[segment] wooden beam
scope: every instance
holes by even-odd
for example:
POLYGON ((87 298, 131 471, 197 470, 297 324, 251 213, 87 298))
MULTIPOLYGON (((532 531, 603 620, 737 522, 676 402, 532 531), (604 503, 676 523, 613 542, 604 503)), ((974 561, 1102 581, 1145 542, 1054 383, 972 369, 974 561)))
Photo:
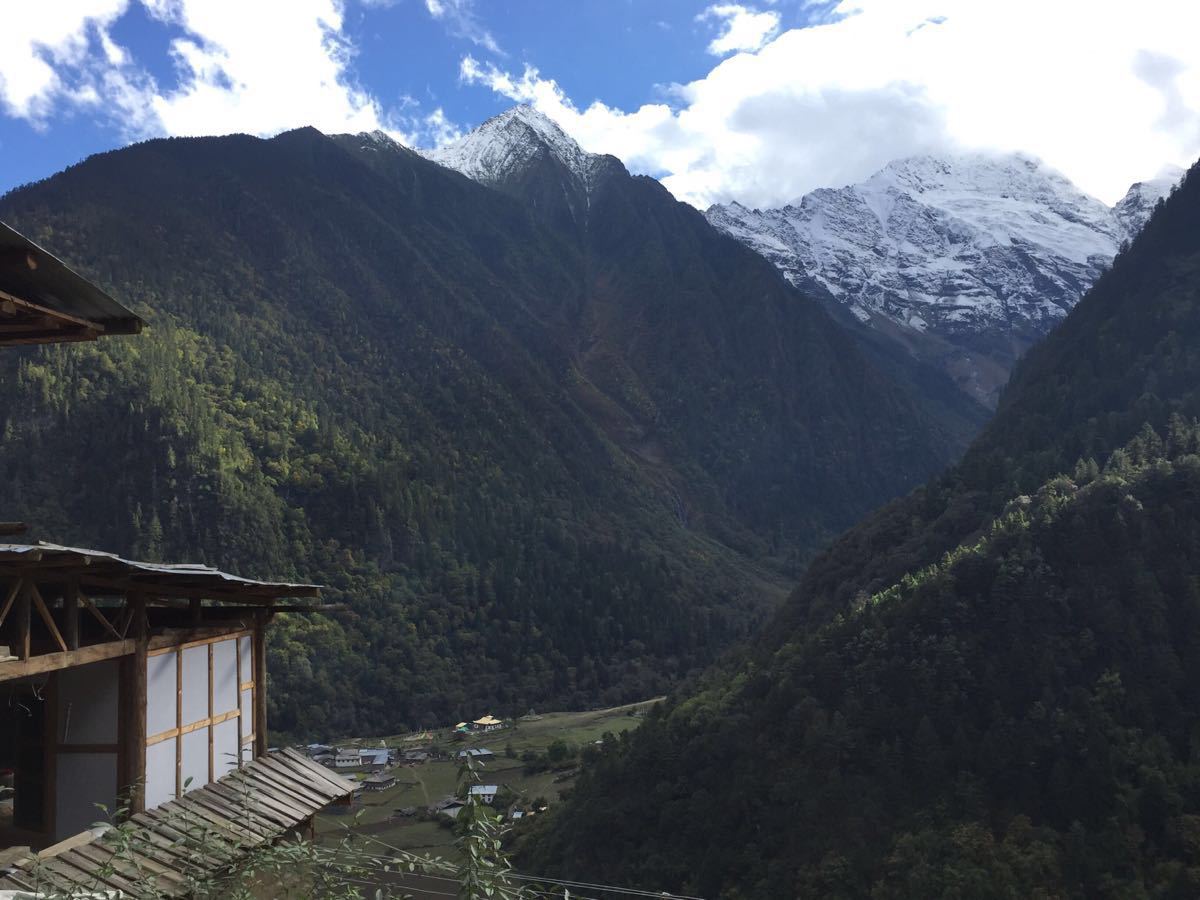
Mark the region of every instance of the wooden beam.
POLYGON ((118 640, 124 640, 123 636, 119 633, 106 616, 101 613, 92 599, 85 595, 80 594, 85 606, 92 615, 100 622, 102 626, 118 640))
POLYGON ((208 719, 210 723, 207 729, 208 737, 208 782, 215 781, 214 742, 214 730, 211 724, 214 714, 214 657, 213 644, 209 643, 207 647, 207 689, 208 719))
MULTIPOLYGON (((8 681, 110 659, 136 654, 136 639, 130 638, 91 645, 74 650, 35 655, 25 660, 14 660, 0 663, 0 682, 8 681)), ((166 652, 183 647, 196 645, 247 633, 245 625, 239 621, 220 628, 190 629, 150 637, 147 643, 148 654, 166 652)))
POLYGON ((267 619, 266 611, 258 610, 255 616, 255 624, 252 640, 253 649, 252 654, 255 673, 254 710, 255 756, 260 757, 266 756, 268 752, 267 713, 266 701, 267 697, 266 635, 267 619))
POLYGON ((15 601, 21 592, 24 582, 24 578, 17 578, 11 586, 2 609, 0 609, 0 626, 4 622, 15 601))
POLYGON ((58 628, 36 584, 30 582, 30 589, 31 596, 39 614, 47 628, 63 652, 67 652, 69 648, 58 628))
POLYGON ((22 534, 26 532, 28 527, 26 523, 20 522, 0 522, 0 536, 13 536, 22 534))
POLYGON ((69 651, 79 649, 79 586, 77 581, 72 581, 66 587, 63 594, 64 622, 64 631, 69 651))
POLYGON ((128 655, 135 652, 134 640, 127 640, 94 645, 82 648, 78 650, 37 655, 25 660, 0 662, 0 682, 22 678, 128 655))
POLYGON ((29 589, 29 582, 25 581, 16 600, 17 650, 16 655, 22 660, 28 660, 31 655, 31 597, 29 589))
POLYGON ((147 719, 147 658, 149 639, 145 610, 145 597, 141 594, 131 594, 128 599, 133 627, 133 638, 135 646, 130 697, 129 720, 129 737, 132 753, 130 759, 131 779, 130 813, 142 812, 145 808, 146 745, 147 719))

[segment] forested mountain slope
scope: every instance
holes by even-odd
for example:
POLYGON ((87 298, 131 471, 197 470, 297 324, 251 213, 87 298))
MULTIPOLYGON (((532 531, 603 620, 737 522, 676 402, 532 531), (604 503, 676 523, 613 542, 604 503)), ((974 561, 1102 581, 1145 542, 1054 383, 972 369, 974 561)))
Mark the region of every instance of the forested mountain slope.
POLYGON ((569 803, 524 838, 522 862, 533 870, 717 897, 1194 896, 1200 888, 1199 656, 1200 486, 1200 358, 1190 350, 1200 335, 1200 170, 1195 169, 1057 331, 1023 361, 993 423, 951 473, 865 520, 822 556, 757 646, 707 674, 689 695, 675 700, 619 746, 610 746, 569 803))
POLYGON ((145 315, 151 327, 136 339, 9 353, 0 358, 4 515, 34 522, 34 535, 157 558, 212 562, 240 572, 321 580, 352 614, 282 628, 272 675, 273 723, 285 731, 322 735, 426 724, 487 707, 507 713, 546 703, 581 705, 646 695, 712 657, 770 608, 785 566, 869 507, 926 476, 954 453, 961 438, 932 423, 910 393, 872 366, 819 308, 791 289, 762 258, 721 236, 651 181, 633 179, 614 161, 613 188, 593 197, 593 239, 585 245, 523 203, 371 136, 328 138, 308 128, 265 141, 244 137, 155 141, 97 157, 0 200, 0 216, 62 256, 145 315))

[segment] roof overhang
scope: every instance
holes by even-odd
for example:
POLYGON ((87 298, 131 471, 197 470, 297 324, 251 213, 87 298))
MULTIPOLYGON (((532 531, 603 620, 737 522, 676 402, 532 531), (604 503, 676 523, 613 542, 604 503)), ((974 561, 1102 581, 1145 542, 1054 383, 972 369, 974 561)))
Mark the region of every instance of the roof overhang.
POLYGON ((0 346, 87 341, 106 335, 139 333, 144 324, 142 320, 95 285, 75 272, 55 256, 0 221, 0 346))
POLYGON ((153 597, 187 599, 199 598, 230 603, 271 606, 281 599, 318 598, 322 587, 314 584, 259 580, 240 577, 203 564, 168 564, 134 561, 103 551, 40 542, 36 544, 0 543, 0 578, 10 573, 38 581, 73 581, 98 593, 144 593, 153 597))

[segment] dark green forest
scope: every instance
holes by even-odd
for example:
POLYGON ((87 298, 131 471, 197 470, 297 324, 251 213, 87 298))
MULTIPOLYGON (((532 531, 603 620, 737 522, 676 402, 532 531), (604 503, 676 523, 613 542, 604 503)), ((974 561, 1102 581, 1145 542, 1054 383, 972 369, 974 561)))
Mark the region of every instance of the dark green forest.
POLYGON ((607 748, 568 804, 521 838, 521 861, 533 871, 570 871, 574 877, 729 897, 1191 897, 1200 892, 1200 697, 1196 695, 1200 614, 1200 354, 1200 168, 1194 170, 1062 325, 1021 362, 993 420, 956 468, 865 519, 817 558, 784 608, 757 641, 683 690, 632 736, 607 748))
POLYGON ((910 383, 890 378, 812 302, 789 287, 766 262, 715 231, 656 184, 615 166, 578 231, 546 220, 519 197, 485 188, 400 148, 306 129, 266 141, 245 137, 153 141, 96 157, 0 200, 0 215, 147 318, 147 332, 94 345, 11 351, 0 357, 4 515, 33 523, 31 536, 157 559, 212 563, 242 574, 318 581, 351 610, 346 616, 283 620, 274 632, 270 698, 273 730, 313 738, 435 724, 488 710, 501 715, 549 705, 574 708, 650 697, 706 663, 764 619, 815 548, 868 509, 924 479, 958 454, 974 424, 973 411, 928 406, 910 383))

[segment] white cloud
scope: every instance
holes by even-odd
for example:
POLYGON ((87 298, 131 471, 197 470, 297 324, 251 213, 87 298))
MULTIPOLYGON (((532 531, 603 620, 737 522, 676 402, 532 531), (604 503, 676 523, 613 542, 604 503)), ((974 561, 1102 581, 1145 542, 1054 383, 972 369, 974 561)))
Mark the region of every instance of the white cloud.
POLYGON ((780 15, 772 11, 758 11, 739 4, 725 3, 710 6, 696 17, 697 21, 716 21, 722 31, 708 44, 708 52, 717 56, 724 56, 730 53, 744 51, 756 51, 778 34, 780 26, 780 15))
POLYGON ((175 0, 161 4, 157 15, 182 27, 191 37, 174 39, 170 50, 182 77, 180 89, 153 95, 151 105, 165 133, 175 135, 221 134, 236 131, 266 135, 300 125, 312 125, 324 131, 362 131, 384 127, 384 115, 377 101, 351 81, 346 68, 354 50, 342 35, 342 10, 336 0, 287 0, 286 4, 255 3, 242 0, 175 0))
POLYGON ((267 135, 310 124, 329 132, 383 129, 402 141, 415 140, 401 130, 412 124, 416 132, 446 127, 449 123, 424 122, 419 116, 391 117, 369 93, 355 83, 349 69, 355 50, 343 34, 342 0, 141 0, 148 14, 185 32, 170 42, 169 51, 178 71, 178 85, 161 87, 111 36, 110 27, 127 9, 131 0, 62 0, 56 3, 28 4, 0 30, 0 110, 42 127, 54 113, 82 108, 114 119, 127 137, 245 133, 267 135))
POLYGON ((700 206, 730 198, 757 205, 778 205, 814 188, 862 179, 891 159, 905 155, 963 149, 1018 150, 1038 156, 1105 201, 1114 201, 1132 181, 1152 176, 1165 164, 1189 165, 1200 152, 1200 4, 1145 0, 1138 8, 1081 0, 845 0, 821 12, 821 24, 780 34, 757 51, 736 53, 691 84, 673 86, 671 104, 649 104, 629 113, 598 102, 581 109, 551 80, 529 66, 519 75, 466 58, 461 69, 463 81, 482 84, 511 99, 532 104, 554 118, 589 150, 615 153, 636 170, 659 175, 676 196, 700 206))
POLYGON ((495 54, 503 56, 504 52, 488 29, 483 26, 475 11, 473 0, 425 0, 426 9, 434 19, 444 21, 454 36, 466 39, 495 54))
POLYGON ((9 115, 26 119, 36 124, 44 123, 56 100, 67 96, 86 103, 93 97, 95 88, 90 77, 67 81, 61 77, 60 70, 79 68, 89 56, 93 35, 106 33, 105 28, 125 11, 128 0, 65 0, 59 3, 23 4, 19 14, 10 9, 0 30, 0 108, 9 115))

